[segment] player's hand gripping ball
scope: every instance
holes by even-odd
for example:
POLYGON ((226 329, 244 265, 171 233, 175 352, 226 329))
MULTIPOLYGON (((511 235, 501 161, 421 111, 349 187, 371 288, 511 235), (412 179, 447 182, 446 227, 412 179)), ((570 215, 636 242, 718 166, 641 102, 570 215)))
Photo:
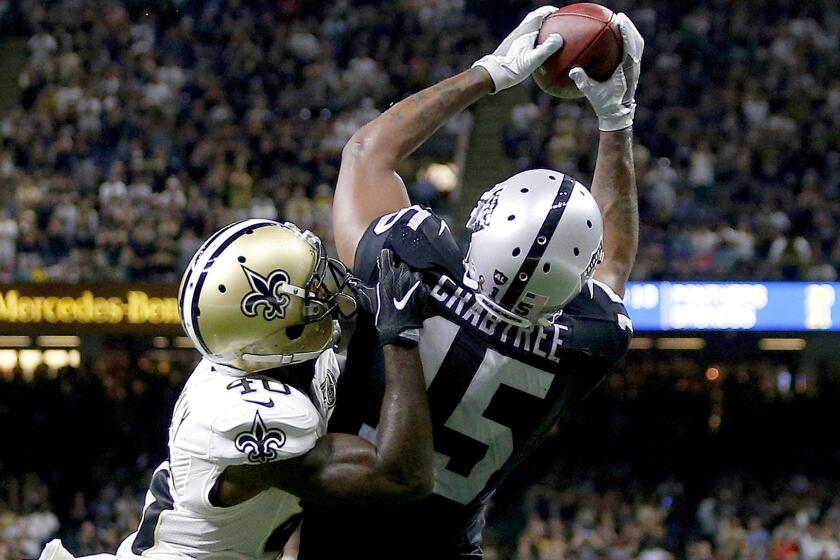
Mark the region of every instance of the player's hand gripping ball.
POLYGON ((537 44, 537 37, 544 20, 557 10, 554 6, 544 6, 529 13, 515 29, 508 35, 494 52, 483 57, 474 63, 472 67, 483 67, 491 77, 493 84, 493 93, 497 93, 521 83, 563 45, 563 37, 558 34, 548 34, 537 44))
POLYGON ((563 47, 544 62, 533 74, 533 78, 542 90, 551 95, 564 98, 576 98, 584 95, 570 78, 569 73, 572 68, 579 67, 583 68, 588 76, 597 81, 606 81, 611 76, 622 60, 622 40, 616 16, 611 10, 597 4, 589 3, 578 3, 569 5, 559 9, 544 19, 537 35, 537 44, 540 44, 553 34, 560 34, 564 40, 563 47))

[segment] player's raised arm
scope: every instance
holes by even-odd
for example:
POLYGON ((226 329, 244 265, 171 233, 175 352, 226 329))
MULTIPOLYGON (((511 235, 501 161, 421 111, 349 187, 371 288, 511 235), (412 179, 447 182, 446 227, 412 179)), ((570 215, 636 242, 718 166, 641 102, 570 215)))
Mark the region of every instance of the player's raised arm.
POLYGON ((632 126, 635 109, 635 92, 638 81, 644 41, 636 28, 626 15, 618 13, 617 18, 621 30, 624 58, 622 63, 607 82, 597 82, 588 77, 582 68, 574 68, 570 73, 578 88, 587 96, 599 119, 600 139, 599 148, 591 191, 603 214, 605 260, 597 267, 594 277, 612 288, 618 295, 622 296, 635 260, 638 245, 639 225, 637 194, 632 152, 632 126))
POLYGON ((506 89, 523 81, 552 54, 562 46, 562 36, 553 35, 538 47, 534 44, 541 22, 557 8, 545 6, 530 13, 493 53, 482 58, 469 70, 441 82, 403 100, 357 131, 344 148, 333 208, 334 234, 339 257, 348 267, 353 268, 356 248, 365 230, 374 219, 410 205, 404 184, 395 171, 399 162, 413 152, 450 118, 485 95, 506 89))
POLYGON ((412 273, 405 264, 395 265, 390 251, 384 249, 379 257, 379 281, 375 289, 367 288, 357 282, 352 283, 361 305, 374 315, 385 362, 386 386, 375 445, 357 436, 337 433, 321 436, 309 451, 299 457, 258 465, 229 466, 222 476, 217 495, 225 506, 240 503, 271 487, 280 488, 312 503, 330 505, 394 504, 419 499, 431 493, 434 483, 432 429, 421 362, 415 343, 401 336, 407 330, 419 328, 427 293, 418 273, 412 273))

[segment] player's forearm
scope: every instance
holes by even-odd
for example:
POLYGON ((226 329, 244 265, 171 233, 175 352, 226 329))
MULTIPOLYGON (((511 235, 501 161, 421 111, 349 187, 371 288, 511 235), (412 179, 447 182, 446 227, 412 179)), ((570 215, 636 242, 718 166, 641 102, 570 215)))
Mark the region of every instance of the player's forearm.
POLYGON ((609 272, 617 276, 618 284, 622 287, 629 277, 637 253, 639 233, 639 222, 637 193, 632 150, 632 127, 624 130, 609 132, 601 132, 598 154, 592 185, 592 193, 602 212, 604 224, 604 241, 605 259, 604 266, 611 268, 609 272))
POLYGON ((482 97, 492 92, 493 84, 489 74, 483 68, 473 68, 438 83, 399 102, 355 133, 345 148, 343 157, 353 157, 379 161, 386 164, 395 163, 411 154, 449 119, 482 97))
POLYGON ((360 506, 392 505, 419 500, 433 491, 434 477, 432 429, 421 362, 416 348, 409 349, 387 344, 383 349, 385 364, 386 385, 380 416, 376 446, 357 436, 339 433, 329 433, 319 438, 312 450, 299 457, 265 464, 229 467, 223 476, 228 485, 219 488, 223 504, 237 504, 270 487, 277 487, 296 495, 308 502, 331 506, 353 505, 360 506))
POLYGON ((385 366, 386 387, 380 414, 377 443, 379 465, 388 478, 400 485, 415 490, 418 498, 431 492, 434 482, 432 425, 426 395, 426 388, 419 354, 416 348, 410 349, 392 345, 383 346, 385 366))

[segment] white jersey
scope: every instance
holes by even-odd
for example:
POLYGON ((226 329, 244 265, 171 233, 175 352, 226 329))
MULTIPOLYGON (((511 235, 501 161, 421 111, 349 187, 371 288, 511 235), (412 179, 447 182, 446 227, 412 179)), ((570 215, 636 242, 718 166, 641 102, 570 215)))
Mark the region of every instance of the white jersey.
POLYGON ((250 559, 277 557, 297 524, 301 510, 298 497, 276 488, 268 489, 238 505, 224 508, 214 503, 212 495, 219 476, 228 466, 267 463, 299 456, 309 451, 326 431, 328 419, 335 401, 335 384, 340 368, 335 355, 330 349, 316 361, 310 397, 302 391, 267 376, 256 374, 240 377, 230 375, 230 370, 203 359, 193 371, 176 404, 169 432, 169 458, 156 469, 152 478, 139 528, 122 543, 117 552, 117 558, 189 558, 250 559))

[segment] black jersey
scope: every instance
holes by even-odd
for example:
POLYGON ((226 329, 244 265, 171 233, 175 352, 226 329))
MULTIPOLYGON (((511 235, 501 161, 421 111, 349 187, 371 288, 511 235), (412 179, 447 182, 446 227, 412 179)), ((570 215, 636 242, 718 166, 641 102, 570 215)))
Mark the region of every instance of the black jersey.
MULTIPOLYGON (((430 291, 429 316, 424 321, 419 343, 434 430, 436 471, 434 495, 418 503, 385 511, 327 510, 305 506, 301 559, 337 558, 352 551, 367 558, 459 558, 480 557, 485 504, 505 475, 541 442, 564 406, 586 394, 601 381, 610 367, 626 353, 633 330, 622 300, 606 286, 596 281, 587 282, 582 293, 551 318, 551 323, 526 329, 495 321, 476 300, 472 291, 463 284, 463 256, 446 223, 428 210, 414 206, 376 220, 363 235, 357 250, 354 273, 365 282, 375 283, 377 274, 376 258, 382 248, 388 248, 414 269, 421 271, 430 291)), ((382 359, 371 318, 362 316, 350 341, 346 367, 338 388, 337 403, 329 429, 374 439, 384 387, 382 359)))

